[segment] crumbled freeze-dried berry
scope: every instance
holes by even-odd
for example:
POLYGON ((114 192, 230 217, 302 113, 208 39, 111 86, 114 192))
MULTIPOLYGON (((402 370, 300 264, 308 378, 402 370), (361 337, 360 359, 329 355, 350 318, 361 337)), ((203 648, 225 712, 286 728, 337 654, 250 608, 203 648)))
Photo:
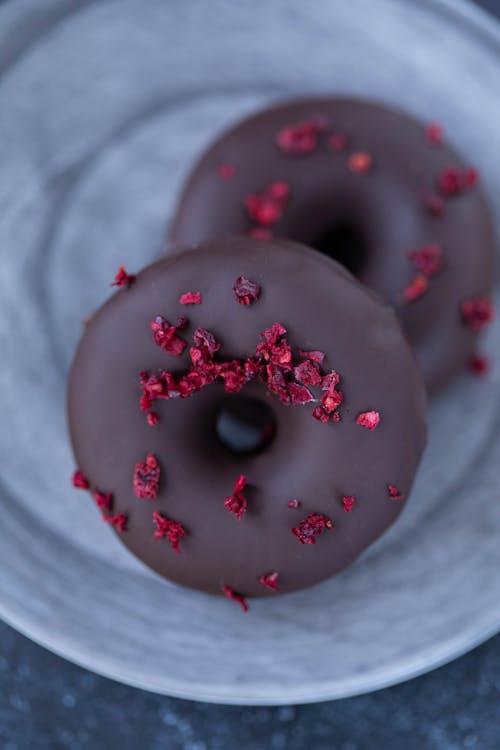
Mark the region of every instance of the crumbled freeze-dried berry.
POLYGON ((326 412, 322 406, 316 406, 312 413, 313 418, 325 424, 330 421, 330 415, 326 412))
POLYGON ((239 304, 247 306, 258 299, 260 295, 261 289, 260 285, 247 279, 240 275, 236 280, 233 286, 233 290, 236 300, 239 304))
POLYGON ((185 341, 176 335, 178 329, 177 326, 170 324, 166 319, 161 316, 157 316, 150 324, 151 329, 153 333, 153 339, 156 344, 170 354, 177 356, 181 355, 184 351, 187 345, 185 341))
POLYGON ((236 174, 236 169, 233 165, 229 164, 221 164, 217 170, 219 176, 223 179, 231 179, 236 174))
POLYGON ((181 539, 187 536, 186 530, 182 524, 167 518, 161 513, 157 511, 153 511, 153 520, 156 526, 156 530, 154 532, 154 538, 159 539, 165 538, 170 542, 172 549, 176 554, 181 552, 179 545, 181 539))
POLYGON ((288 393, 290 397, 290 403, 293 405, 304 405, 312 402, 316 400, 311 392, 305 385, 301 385, 296 383, 289 383, 287 387, 288 393))
POLYGON ((337 151, 343 151, 347 148, 349 141, 348 137, 345 133, 341 132, 334 132, 329 136, 327 141, 327 145, 330 150, 337 151))
POLYGON ((233 361, 224 362, 217 366, 217 373, 224 383, 224 390, 228 393, 235 393, 240 391, 248 381, 244 366, 239 360, 231 360, 233 361))
POLYGON ((349 513, 350 512, 354 509, 355 503, 356 502, 354 497, 352 496, 345 495, 342 499, 342 504, 345 512, 349 513))
POLYGON ((155 412, 150 412, 147 416, 147 421, 150 426, 154 426, 158 424, 160 420, 160 419, 159 415, 155 412))
POLYGON ((476 186, 479 181, 479 172, 471 167, 463 171, 453 167, 447 167, 440 174, 438 182, 439 189, 442 195, 448 198, 460 195, 467 190, 476 186))
MULTIPOLYGON (((340 377, 336 371, 333 370, 322 378, 321 387, 324 392, 321 402, 322 411, 336 421, 334 414, 343 401, 343 393, 336 388, 340 381, 340 377)), ((313 413, 314 417, 322 421, 320 412, 317 415, 313 413)))
POLYGON ((292 533, 297 537, 302 544, 316 544, 316 537, 324 531, 333 529, 333 522, 323 514, 315 513, 310 514, 298 524, 298 526, 291 529, 292 533))
POLYGON ((349 168, 352 172, 361 174, 365 174, 371 171, 373 167, 373 157, 367 152, 355 152, 350 155, 348 159, 348 164, 349 168))
POLYGON ((276 140, 277 146, 285 153, 298 156, 302 156, 307 155, 315 151, 318 145, 318 138, 322 130, 322 123, 316 120, 311 120, 285 126, 277 133, 276 140))
POLYGON ((113 493, 103 493, 98 490, 93 492, 93 497, 96 504, 102 511, 111 512, 113 504, 113 493))
POLYGON ((461 313, 463 322, 474 332, 478 332, 482 330, 493 320, 494 314, 494 309, 491 300, 487 298, 477 298, 464 301, 461 306, 461 313))
POLYGON ((247 509, 248 502, 246 497, 244 496, 243 491, 247 484, 247 477, 241 474, 236 481, 234 487, 233 495, 227 497, 224 503, 224 507, 231 513, 233 513, 238 521, 241 520, 247 509))
POLYGON ((247 214, 251 221, 262 227, 268 227, 281 219, 287 202, 290 196, 290 187, 285 181, 276 181, 269 184, 263 192, 259 194, 250 194, 246 196, 244 203, 247 214))
POLYGON ((321 364, 324 360, 326 355, 322 352, 317 350, 308 351, 300 350, 299 348, 298 352, 299 356, 309 360, 314 363, 321 364))
POLYGON ((469 358, 467 365, 470 372, 477 377, 481 377, 485 375, 489 372, 491 365, 490 360, 486 357, 482 355, 474 354, 469 358))
POLYGON ((299 508, 301 504, 299 500, 297 499, 290 499, 287 504, 289 508, 293 509, 297 509, 299 508))
POLYGON ((359 414, 356 420, 357 424, 366 428, 370 430, 374 430, 378 426, 380 422, 380 416, 379 412, 375 411, 367 411, 359 414))
POLYGON ((444 202, 442 198, 438 195, 433 193, 428 194, 423 196, 422 201, 425 207, 430 214, 435 217, 441 217, 444 212, 444 202))
POLYGON ((315 386, 320 384, 322 380, 322 376, 320 372, 319 365, 310 359, 305 359, 296 366, 294 368, 294 375, 297 381, 306 386, 315 386))
POLYGON ((331 372, 323 376, 321 383, 321 387, 323 391, 329 391, 333 389, 338 385, 340 381, 340 377, 338 373, 333 369, 331 372))
POLYGON ((249 607, 244 596, 238 593, 228 585, 222 585, 221 589, 225 596, 239 604, 242 608, 244 612, 248 612, 249 607))
POLYGON ((215 354, 220 348, 221 344, 217 342, 213 333, 204 328, 198 327, 195 331, 193 335, 194 346, 201 351, 204 358, 212 359, 215 354))
POLYGON ((268 588, 274 591, 278 592, 279 590, 278 580, 279 574, 275 571, 263 575, 259 578, 259 582, 268 588))
POLYGON ((389 498, 393 500, 404 500, 405 496, 401 493, 400 492, 396 486, 389 484, 387 487, 389 498))
POLYGON ((442 269, 444 261, 444 256, 442 248, 440 244, 436 242, 423 246, 418 249, 410 251, 406 255, 415 268, 427 277, 431 277, 437 274, 442 269))
POLYGON ((428 142, 432 145, 442 145, 443 141, 443 127, 439 123, 435 122, 430 122, 426 129, 426 137, 428 142))
POLYGON ((266 195, 249 194, 245 200, 245 207, 249 217, 252 221, 264 227, 267 227, 278 222, 281 218, 283 213, 283 208, 281 203, 266 195))
POLYGON ((270 183, 266 189, 266 193, 272 198, 278 201, 286 201, 290 197, 291 191, 290 187, 288 183, 284 181, 277 181, 270 183))
POLYGON ((421 273, 415 275, 407 286, 403 289, 403 297, 406 302, 412 302, 417 300, 423 296, 427 291, 429 287, 429 281, 427 276, 421 273))
POLYGON ((179 301, 181 305, 197 305, 201 304, 202 298, 201 293, 197 292, 186 292, 180 296, 179 301))
POLYGON ((127 531, 128 518, 126 514, 121 513, 114 515, 102 515, 103 520, 113 526, 119 533, 123 533, 127 531))
POLYGON ((145 461, 138 462, 135 467, 133 479, 133 486, 135 495, 139 498, 144 499, 156 499, 160 480, 160 466, 158 461, 154 455, 149 453, 145 461))
POLYGON ((136 277, 135 275, 129 274, 126 271, 125 266, 121 265, 111 285, 112 286, 122 287, 123 286, 129 286, 135 281, 136 277))
POLYGON ((79 470, 75 470, 72 476, 72 484, 75 488, 84 489, 89 489, 90 484, 86 476, 79 470))

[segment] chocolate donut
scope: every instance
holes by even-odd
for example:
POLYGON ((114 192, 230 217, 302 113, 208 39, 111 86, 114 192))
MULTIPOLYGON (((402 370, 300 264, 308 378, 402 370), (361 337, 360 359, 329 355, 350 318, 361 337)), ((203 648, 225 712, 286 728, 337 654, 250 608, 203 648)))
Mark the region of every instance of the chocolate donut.
POLYGON ((415 352, 429 390, 436 390, 469 361, 475 350, 477 334, 491 318, 490 296, 492 285, 495 242, 493 224, 484 195, 478 187, 478 173, 466 165, 442 140, 442 129, 436 123, 426 127, 402 113, 367 102, 344 99, 303 100, 266 109, 229 129, 201 156, 185 186, 169 234, 174 245, 193 245, 233 233, 251 234, 257 237, 281 236, 312 246, 344 264, 366 285, 376 290, 396 309, 415 352))
POLYGON ((425 396, 418 369, 393 310, 336 263, 313 250, 288 241, 260 241, 243 237, 229 238, 157 261, 134 277, 121 273, 122 288, 89 320, 79 345, 70 374, 68 399, 69 427, 78 469, 73 479, 75 486, 89 488, 106 521, 114 527, 124 544, 151 568, 172 581, 209 592, 226 594, 246 606, 244 597, 272 595, 308 586, 337 572, 350 563, 396 519, 407 499, 425 442, 425 396))

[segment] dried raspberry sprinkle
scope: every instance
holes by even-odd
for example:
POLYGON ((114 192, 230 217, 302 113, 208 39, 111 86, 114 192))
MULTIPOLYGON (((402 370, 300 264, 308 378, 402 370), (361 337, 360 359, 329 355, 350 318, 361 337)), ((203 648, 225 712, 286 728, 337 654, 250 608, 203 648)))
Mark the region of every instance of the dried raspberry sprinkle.
POLYGON ((330 415, 326 412, 322 406, 316 406, 312 413, 313 418, 325 424, 330 421, 330 415))
POLYGON ((240 604, 244 612, 249 612, 249 607, 244 596, 234 591, 231 587, 226 585, 222 585, 221 589, 225 596, 230 599, 240 604))
POLYGON ((305 359, 294 368, 294 373, 296 380, 307 386, 308 385, 314 386, 320 384, 322 380, 322 376, 320 372, 318 364, 309 359, 305 359))
POLYGON ((442 145, 443 141, 443 127, 439 123, 435 122, 430 122, 426 129, 426 137, 428 142, 432 145, 442 145))
POLYGON ((401 493, 400 492, 396 486, 389 484, 387 487, 389 498, 395 500, 404 500, 405 496, 401 493))
POLYGON ((423 246, 416 250, 408 251, 407 256, 411 263, 423 274, 428 277, 436 275, 443 267, 444 258, 442 248, 440 244, 436 242, 423 246))
POLYGON ((321 387, 324 392, 330 390, 338 385, 340 381, 340 377, 338 373, 333 369, 331 372, 325 375, 322 379, 321 387))
POLYGON ((286 381, 285 377, 286 373, 292 369, 292 352, 290 346, 285 339, 286 329, 279 323, 274 323, 272 326, 261 333, 260 338, 264 340, 256 346, 256 356, 269 363, 265 371, 266 379, 271 390, 275 392, 281 388, 286 388, 286 381))
POLYGON ((350 155, 348 161, 348 165, 350 170, 355 173, 364 174, 370 172, 373 166, 373 157, 367 152, 355 152, 350 155))
POLYGON ((468 189, 475 187, 479 181, 479 172, 471 167, 463 171, 453 167, 447 167, 440 174, 438 183, 440 192, 446 197, 453 197, 461 194, 468 189))
POLYGON ((477 377, 481 377, 485 375, 490 371, 491 365, 490 360, 486 357, 482 355, 474 354, 469 358, 467 365, 470 372, 477 377))
POLYGON ((326 355, 322 352, 317 350, 308 351, 300 350, 299 349, 298 354, 302 357, 318 364, 321 364, 325 358, 326 355))
POLYGON ((287 504, 289 508, 294 509, 296 509, 300 507, 300 501, 297 499, 290 499, 287 504))
POLYGON ((479 171, 473 168, 468 168, 465 172, 463 177, 465 185, 470 188, 476 187, 480 180, 480 176, 479 171))
POLYGON ((309 120, 285 126, 277 133, 276 140, 277 146, 286 153, 300 156, 312 153, 318 147, 318 137, 322 129, 322 123, 314 120, 309 120))
POLYGON ((426 275, 420 273, 415 275, 409 284, 405 288, 403 291, 403 299, 408 302, 414 301, 423 296, 428 289, 429 285, 429 281, 426 275))
POLYGON ((261 289, 260 285, 247 279, 243 276, 239 276, 236 280, 233 286, 233 290, 236 300, 239 304, 247 306, 258 299, 260 295, 261 289))
POLYGON ((436 194, 431 193, 423 196, 422 201, 425 207, 432 216, 437 217, 441 217, 444 212, 444 203, 441 197, 436 194))
POLYGON ((245 199, 245 207, 250 219, 259 225, 266 227, 276 223, 282 218, 283 210, 281 203, 265 195, 261 196, 256 194, 250 194, 245 199))
POLYGON ((482 330, 493 320, 494 314, 494 309, 491 301, 487 298, 478 298, 464 301, 461 306, 461 313, 463 322, 474 332, 478 332, 482 330))
POLYGON ((96 489, 93 494, 94 500, 98 507, 103 511, 111 512, 113 504, 113 493, 103 493, 96 489))
POLYGON ((279 590, 278 579, 279 573, 274 571, 267 574, 263 575, 259 578, 259 582, 268 588, 272 590, 278 592, 279 590))
POLYGON ((217 172, 219 176, 223 179, 231 179, 235 175, 236 171, 235 167, 230 164, 221 164, 218 168, 217 172))
POLYGON ((236 393, 240 391, 248 381, 248 378, 244 366, 239 360, 232 360, 234 361, 225 362, 217 366, 217 373, 224 383, 224 390, 228 393, 236 393))
POLYGON ((290 397, 290 403, 294 405, 304 405, 312 402, 316 400, 314 396, 309 389, 305 386, 294 383, 290 383, 287 387, 288 393, 290 397))
POLYGON ((178 554, 180 551, 179 543, 181 539, 187 536, 186 530, 182 524, 167 518, 161 513, 157 511, 153 511, 153 520, 156 526, 154 537, 157 539, 166 538, 171 544, 173 551, 178 554))
POLYGON ((127 515, 123 513, 108 516, 103 514, 102 518, 106 522, 112 525, 119 533, 123 533, 127 531, 127 527, 128 519, 127 515))
POLYGON ((123 286, 129 286, 135 281, 136 277, 135 275, 129 274, 126 271, 125 266, 121 265, 111 285, 112 286, 122 287, 123 286))
POLYGON ((349 141, 348 137, 345 133, 339 132, 335 132, 329 136, 327 143, 328 148, 334 151, 342 151, 346 149, 349 141))
POLYGON ((89 489, 90 484, 86 476, 79 470, 75 470, 72 476, 72 484, 75 488, 84 489, 89 489))
POLYGON ((193 334, 193 340, 195 347, 201 351, 204 357, 211 359, 220 348, 222 346, 216 340, 214 334, 206 329, 198 327, 193 334))
POLYGON ((277 222, 281 219, 287 201, 291 192, 288 183, 281 181, 276 181, 269 184, 263 192, 259 194, 249 194, 245 199, 245 207, 248 215, 251 220, 262 227, 267 227, 277 222))
POLYGON ((224 503, 224 506, 227 510, 235 515, 238 522, 242 518, 247 509, 247 498, 242 494, 247 484, 247 479, 245 475, 240 475, 236 481, 234 487, 233 495, 227 497, 224 503))
POLYGON ((288 183, 284 181, 274 181, 268 185, 266 191, 267 195, 274 199, 278 201, 286 201, 290 196, 291 191, 290 187, 288 183))
POLYGON ((352 511, 355 505, 355 498, 352 496, 347 496, 347 495, 342 497, 342 503, 344 510, 344 511, 348 513, 352 511))
POLYGON ((187 317, 185 316, 179 316, 176 323, 176 327, 178 330, 182 330, 186 328, 188 326, 189 322, 187 317))
POLYGON ((321 402, 321 406, 322 412, 313 412, 313 416, 320 421, 327 421, 323 418, 323 414, 327 415, 335 421, 339 421, 340 417, 336 415, 336 411, 343 401, 343 395, 341 391, 336 388, 341 378, 336 371, 333 370, 323 377, 321 383, 321 387, 324 392, 321 402))
POLYGON ((379 412, 375 411, 367 411, 359 414, 356 420, 357 424, 366 428, 370 430, 374 430, 380 422, 380 416, 379 412))
POLYGON ((197 305, 201 304, 202 298, 201 293, 197 292, 186 292, 180 296, 179 301, 181 305, 197 305))
POLYGON ((297 537, 302 544, 316 544, 316 537, 325 530, 331 530, 333 527, 333 522, 328 518, 322 514, 316 513, 312 513, 300 522, 298 526, 291 529, 292 533, 297 537))
POLYGON ((154 412, 150 412, 147 416, 147 421, 150 426, 154 426, 158 424, 160 420, 158 413, 154 412))
POLYGON ((172 325, 165 319, 161 316, 157 316, 150 324, 151 329, 153 333, 153 340, 157 345, 171 355, 178 356, 183 353, 187 345, 185 341, 176 335, 178 329, 177 326, 172 325))
POLYGON ((138 498, 145 499, 156 499, 160 480, 160 466, 158 461, 154 455, 149 453, 145 461, 136 463, 134 472, 133 481, 134 492, 138 498))

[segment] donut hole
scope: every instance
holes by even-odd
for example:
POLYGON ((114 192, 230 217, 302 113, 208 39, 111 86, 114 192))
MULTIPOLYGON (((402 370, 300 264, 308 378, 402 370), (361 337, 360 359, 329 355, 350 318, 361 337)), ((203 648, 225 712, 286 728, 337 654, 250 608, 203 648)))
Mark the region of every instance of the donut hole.
POLYGON ((214 416, 214 424, 215 434, 220 444, 231 454, 244 455, 259 453, 267 449, 276 435, 277 423, 275 415, 271 407, 258 398, 238 396, 225 396, 217 405, 214 416))
POLYGON ((363 232, 354 222, 341 220, 328 226, 314 238, 310 244, 320 252, 334 259, 350 271, 354 276, 360 276, 367 257, 367 243, 363 232))

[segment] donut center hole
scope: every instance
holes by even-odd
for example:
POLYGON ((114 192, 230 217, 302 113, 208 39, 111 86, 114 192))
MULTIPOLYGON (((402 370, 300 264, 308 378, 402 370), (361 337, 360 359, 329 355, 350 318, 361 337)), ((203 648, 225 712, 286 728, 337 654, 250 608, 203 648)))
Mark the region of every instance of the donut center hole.
POLYGON ((367 252, 367 247, 364 235, 354 223, 347 221, 340 221, 329 226, 313 240, 312 245, 320 252, 332 258, 344 266, 355 276, 359 276, 365 263, 367 252))
POLYGON ((261 400, 252 397, 228 396, 219 403, 216 410, 214 423, 216 436, 220 443, 232 454, 252 454, 264 451, 271 443, 275 436, 277 427, 275 415, 271 408, 261 400))

